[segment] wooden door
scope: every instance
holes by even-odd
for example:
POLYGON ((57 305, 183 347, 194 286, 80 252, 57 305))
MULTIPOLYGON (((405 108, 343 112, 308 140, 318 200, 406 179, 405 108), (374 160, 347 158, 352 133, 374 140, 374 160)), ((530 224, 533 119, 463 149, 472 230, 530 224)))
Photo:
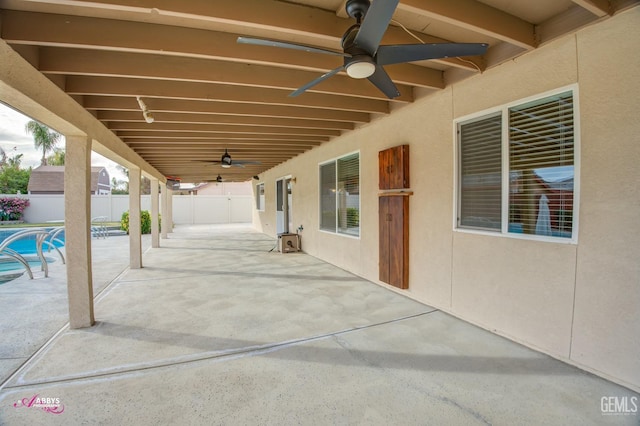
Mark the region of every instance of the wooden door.
POLYGON ((379 196, 379 237, 380 241, 379 258, 379 279, 382 281, 402 289, 408 288, 409 257, 409 196, 399 194, 390 194, 379 196))
POLYGON ((409 145, 400 145, 379 152, 379 189, 385 190, 388 189, 406 189, 410 187, 409 174, 409 145))
POLYGON ((387 149, 379 152, 379 189, 390 189, 390 164, 392 161, 392 149, 387 149))
POLYGON ((389 197, 380 196, 379 199, 379 280, 386 283, 390 283, 390 243, 389 239, 391 224, 391 217, 389 211, 389 197))

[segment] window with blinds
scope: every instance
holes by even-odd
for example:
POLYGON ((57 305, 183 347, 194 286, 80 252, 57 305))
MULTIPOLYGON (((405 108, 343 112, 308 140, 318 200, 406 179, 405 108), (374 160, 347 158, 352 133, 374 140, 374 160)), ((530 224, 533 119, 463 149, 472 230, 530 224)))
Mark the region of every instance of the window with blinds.
POLYGON ((459 163, 457 227, 517 234, 562 238, 572 238, 574 233, 574 183, 575 171, 574 92, 570 90, 522 104, 502 108, 486 116, 458 123, 458 159, 459 163))
POLYGON ((262 211, 266 210, 265 209, 265 200, 264 187, 264 183, 261 183, 256 185, 256 206, 257 210, 262 211))
POLYGON ((510 180, 509 203, 509 232, 570 238, 572 229, 572 214, 574 186, 574 136, 573 97, 570 91, 542 100, 509 109, 509 172, 510 180))
POLYGON ((320 224, 320 230, 356 236, 360 235, 359 216, 360 205, 359 176, 359 153, 354 153, 340 158, 334 161, 320 165, 320 207, 321 211, 320 224))
POLYGON ((332 162, 320 166, 320 229, 325 231, 336 232, 336 162, 332 162))
POLYGON ((458 227, 465 227, 501 231, 502 197, 502 142, 501 138, 502 126, 501 113, 489 117, 459 125, 460 153, 459 206, 458 227))

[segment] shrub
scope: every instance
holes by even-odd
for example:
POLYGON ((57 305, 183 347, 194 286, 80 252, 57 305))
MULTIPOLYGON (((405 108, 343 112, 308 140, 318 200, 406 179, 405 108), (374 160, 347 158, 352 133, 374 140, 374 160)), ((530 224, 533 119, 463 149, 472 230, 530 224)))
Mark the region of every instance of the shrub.
MULTIPOLYGON (((147 234, 151 233, 151 216, 149 211, 145 210, 141 212, 141 234, 147 234)), ((122 215, 121 220, 121 229, 128 233, 129 233, 129 211, 125 211, 122 215)), ((161 219, 159 215, 158 220, 159 226, 161 219)))
POLYGON ((347 208, 347 224, 350 226, 355 227, 359 226, 359 209, 357 208, 347 208))
POLYGON ((22 220, 23 215, 24 211, 30 204, 28 199, 18 198, 0 198, 0 220, 4 221, 13 220, 22 220))

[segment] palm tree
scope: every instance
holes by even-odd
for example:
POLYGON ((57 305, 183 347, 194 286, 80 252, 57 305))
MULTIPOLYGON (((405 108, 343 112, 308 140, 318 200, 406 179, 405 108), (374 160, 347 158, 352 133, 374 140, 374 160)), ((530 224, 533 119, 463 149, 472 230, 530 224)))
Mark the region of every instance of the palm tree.
POLYGON ((31 120, 25 126, 26 132, 32 134, 34 139, 34 144, 36 149, 41 149, 43 153, 41 161, 41 165, 47 165, 46 154, 54 149, 56 144, 60 139, 61 135, 36 121, 31 120))
POLYGON ((53 153, 47 157, 47 164, 57 166, 64 166, 65 164, 65 160, 66 154, 64 149, 58 148, 57 147, 53 149, 53 153))
POLYGON ((0 169, 4 168, 7 163, 7 155, 5 150, 1 147, 0 148, 0 169))

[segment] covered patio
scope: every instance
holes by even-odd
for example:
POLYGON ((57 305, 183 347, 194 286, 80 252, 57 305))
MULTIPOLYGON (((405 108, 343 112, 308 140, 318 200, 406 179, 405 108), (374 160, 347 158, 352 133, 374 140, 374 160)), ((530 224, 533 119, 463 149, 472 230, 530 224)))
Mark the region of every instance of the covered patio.
POLYGON ((0 423, 95 423, 367 423, 591 424, 637 422, 640 353, 638 179, 638 56, 640 0, 519 0, 403 1, 373 16, 366 54, 346 52, 359 29, 345 11, 345 4, 369 6, 367 1, 271 0, 158 2, 154 1, 0 0, 0 101, 66 136, 65 213, 67 266, 58 277, 57 311, 68 300, 67 326, 3 385, 0 396, 0 423), (94 151, 129 169, 130 233, 117 253, 127 271, 101 283, 97 247, 91 238, 90 162, 94 151), (173 227, 173 190, 178 182, 251 181, 256 195, 251 229, 173 227), (383 268, 399 250, 387 250, 384 223, 396 217, 380 208, 380 198, 393 188, 403 199, 402 234, 402 286, 385 281, 383 268), (458 54, 392 64, 377 63, 379 47, 416 44, 415 50, 451 44, 482 44, 485 54, 458 54), (403 146, 410 147, 411 169, 400 187, 381 186, 380 153, 403 146), (559 187, 572 186, 563 209, 549 197, 556 235, 531 233, 543 192, 559 187), (151 179, 151 237, 140 235, 141 177, 151 179), (270 253, 278 233, 303 231, 303 253, 270 253), (534 171, 546 165, 571 169, 555 186, 531 185, 534 171), (462 210, 474 183, 486 183, 494 195, 482 195, 480 214, 462 210), (25 407, 34 395, 56 399, 66 407, 61 415, 25 407), (370 80, 350 78, 346 65, 360 61, 372 72, 370 80), (551 128, 553 144, 518 139, 510 133, 550 139, 540 125, 551 128), (479 171, 464 175, 462 167, 477 161, 479 171), (478 140, 460 135, 477 124, 478 140), (462 152, 467 143, 479 146, 468 159, 462 152), (510 197, 517 185, 523 188, 524 197, 510 197), (616 416, 603 416, 612 401, 616 416), (481 159, 490 152, 490 167, 481 159))
MULTIPOLYGON (((280 254, 271 250, 275 241, 247 226, 179 226, 161 248, 149 248, 145 253, 146 266, 142 269, 129 269, 115 278, 95 301, 100 313, 96 327, 74 330, 64 327, 0 388, 0 422, 4 425, 43 424, 393 424, 636 424, 635 416, 604 416, 601 410, 601 398, 638 396, 624 388, 471 325, 431 307, 412 300, 303 253, 280 254), (50 412, 27 404, 35 396, 60 400, 50 412)), ((107 263, 115 251, 95 249, 93 258, 107 263)), ((94 245, 125 243, 127 238, 116 237, 105 240, 94 240, 94 245)), ((60 268, 45 285, 53 287, 65 268, 60 268)))

